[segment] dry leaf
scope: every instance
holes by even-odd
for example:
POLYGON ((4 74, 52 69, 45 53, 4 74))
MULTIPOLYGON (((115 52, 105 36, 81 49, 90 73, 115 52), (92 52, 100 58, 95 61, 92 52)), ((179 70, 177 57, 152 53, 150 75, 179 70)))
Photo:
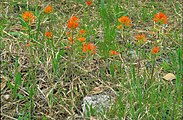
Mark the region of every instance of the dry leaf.
POLYGON ((2 76, 1 77, 1 84, 0 88, 1 86, 1 91, 4 89, 8 80, 6 77, 2 76))
POLYGON ((99 87, 95 87, 95 89, 94 87, 90 93, 91 94, 98 94, 102 92, 104 92, 102 91, 104 90, 99 87))
POLYGON ((169 73, 167 74, 162 78, 168 81, 171 81, 176 79, 175 75, 173 73, 169 73))
POLYGON ((10 97, 10 95, 6 94, 8 95, 4 95, 4 97, 7 101, 10 97))
POLYGON ((91 120, 100 120, 95 117, 91 116, 90 119, 91 120))

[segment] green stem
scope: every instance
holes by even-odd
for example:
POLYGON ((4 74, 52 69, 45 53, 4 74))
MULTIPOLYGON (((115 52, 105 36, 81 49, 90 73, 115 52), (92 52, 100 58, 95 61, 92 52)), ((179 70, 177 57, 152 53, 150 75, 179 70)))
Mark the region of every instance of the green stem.
POLYGON ((155 56, 153 56, 152 66, 151 79, 152 80, 153 80, 153 76, 155 67, 155 56))

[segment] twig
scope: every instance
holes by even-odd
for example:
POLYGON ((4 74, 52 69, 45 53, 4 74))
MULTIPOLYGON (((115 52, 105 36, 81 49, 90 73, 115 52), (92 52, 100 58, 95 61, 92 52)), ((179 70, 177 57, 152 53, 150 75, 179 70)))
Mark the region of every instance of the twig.
POLYGON ((19 120, 17 119, 12 117, 5 114, 1 113, 1 115, 9 118, 13 120, 19 120))

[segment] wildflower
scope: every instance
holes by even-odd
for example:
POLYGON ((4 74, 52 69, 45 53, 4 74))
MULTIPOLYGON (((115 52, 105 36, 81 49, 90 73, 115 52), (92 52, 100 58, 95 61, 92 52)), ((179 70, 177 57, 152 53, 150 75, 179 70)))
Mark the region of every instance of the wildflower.
POLYGON ((86 3, 87 5, 91 5, 93 3, 89 0, 87 0, 86 3))
POLYGON ((74 41, 73 37, 70 36, 69 38, 68 36, 69 44, 73 44, 74 42, 74 41))
POLYGON ((82 30, 84 29, 80 30, 79 32, 81 35, 85 35, 86 34, 86 30, 82 30))
POLYGON ((29 43, 25 46, 30 47, 30 43, 29 43))
POLYGON ((84 42, 86 38, 82 37, 81 37, 77 39, 81 42, 84 42))
POLYGON ((110 50, 109 54, 110 52, 110 55, 118 55, 120 53, 114 50, 110 50))
POLYGON ((77 16, 72 16, 70 19, 70 21, 79 21, 79 18, 75 17, 77 16))
POLYGON ((96 46, 93 44, 89 42, 88 44, 84 43, 83 46, 82 51, 84 52, 91 51, 92 54, 95 54, 96 52, 96 46))
POLYGON ((69 41, 73 41, 73 39, 71 36, 69 37, 68 38, 69 41))
POLYGON ((135 36, 136 40, 145 42, 146 40, 146 38, 144 34, 139 34, 141 35, 137 35, 135 36))
POLYGON ((30 23, 30 24, 34 21, 35 17, 31 12, 27 11, 23 13, 22 18, 24 21, 30 23))
POLYGON ((23 26, 21 30, 23 31, 26 30, 25 26, 24 28, 23 26))
POLYGON ((125 16, 123 16, 118 19, 118 20, 122 25, 129 26, 131 25, 131 19, 130 21, 129 17, 125 16))
POLYGON ((119 26, 116 27, 119 29, 123 28, 122 24, 121 23, 119 26))
POLYGON ((160 49, 158 48, 160 47, 155 46, 157 47, 153 47, 151 53, 154 54, 158 53, 160 49))
POLYGON ((79 25, 78 20, 79 22, 79 18, 75 17, 77 16, 73 16, 69 19, 68 23, 67 27, 68 25, 68 28, 76 29, 79 25))
POLYGON ((68 30, 68 32, 66 32, 66 35, 70 35, 71 34, 68 30))
POLYGON ((155 14, 153 19, 155 22, 163 24, 167 24, 167 20, 168 22, 167 17, 164 13, 160 12, 156 14, 155 14))
POLYGON ((50 6, 48 6, 44 9, 44 13, 48 14, 52 12, 52 6, 48 5, 50 6))
POLYGON ((84 56, 80 56, 80 58, 86 58, 84 56))
POLYGON ((70 49, 72 47, 70 46, 65 46, 65 49, 70 49))
POLYGON ((45 33, 45 36, 49 38, 53 37, 52 36, 52 32, 49 32, 49 31, 45 33))

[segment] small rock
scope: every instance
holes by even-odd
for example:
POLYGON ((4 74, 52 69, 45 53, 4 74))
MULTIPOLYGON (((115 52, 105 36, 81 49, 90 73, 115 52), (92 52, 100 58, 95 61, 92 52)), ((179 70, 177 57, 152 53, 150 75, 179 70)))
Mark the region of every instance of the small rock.
POLYGON ((95 111, 95 112, 99 113, 97 112, 103 112, 105 110, 109 109, 113 104, 115 100, 115 97, 111 95, 111 90, 110 92, 108 91, 109 92, 105 92, 98 94, 94 94, 86 96, 83 98, 82 107, 83 113, 85 113, 85 114, 90 111, 91 106, 95 111))
POLYGON ((128 51, 127 54, 127 55, 131 56, 132 59, 136 59, 137 57, 136 51, 134 50, 130 50, 132 51, 128 51))

